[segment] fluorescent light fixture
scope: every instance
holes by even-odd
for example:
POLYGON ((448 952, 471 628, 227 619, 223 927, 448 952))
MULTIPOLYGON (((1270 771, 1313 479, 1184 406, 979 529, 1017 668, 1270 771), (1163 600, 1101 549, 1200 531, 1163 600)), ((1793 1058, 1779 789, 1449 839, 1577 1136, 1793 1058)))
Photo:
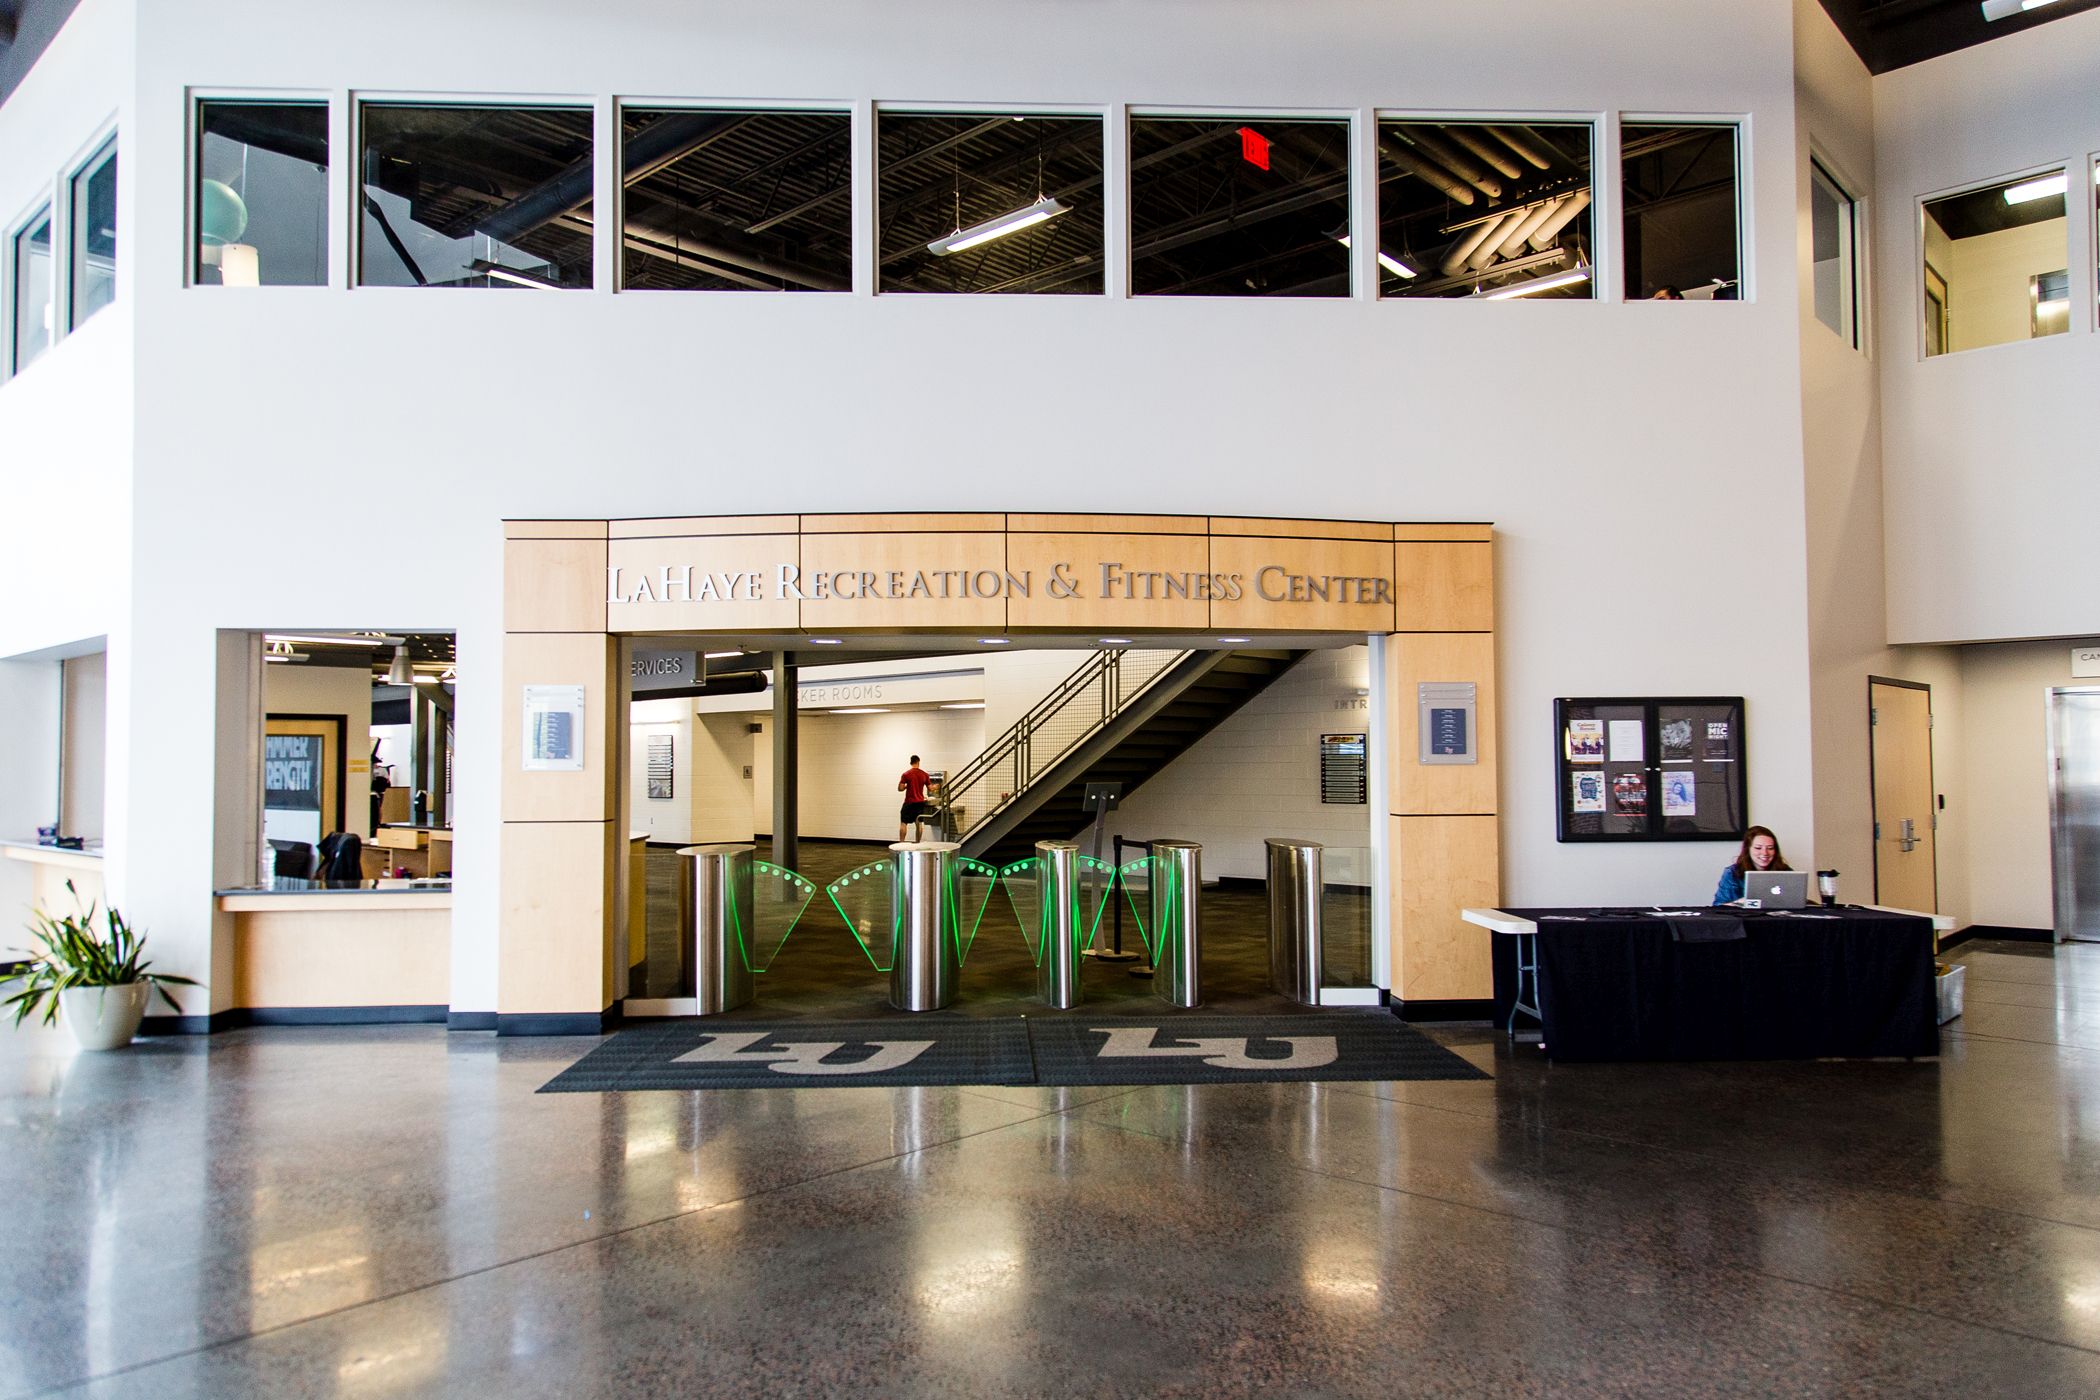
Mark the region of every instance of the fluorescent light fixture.
POLYGON ((978 701, 974 702, 956 702, 940 704, 939 708, 953 710, 982 710, 986 708, 986 702, 978 701))
POLYGON ((704 659, 720 659, 735 658, 744 655, 743 651, 735 650, 717 651, 703 653, 704 659))
POLYGON ((281 641, 301 644, 355 646, 371 648, 402 645, 402 638, 381 634, 362 635, 344 634, 299 634, 265 633, 265 642, 281 641))
POLYGON ((843 644, 843 640, 838 638, 813 638, 807 639, 811 645, 826 646, 838 646, 843 644))
POLYGON ((890 712, 887 708, 879 707, 832 708, 828 713, 840 715, 868 715, 881 714, 890 712))
POLYGON ((1102 637, 1097 640, 1103 645, 1116 646, 1130 645, 1132 639, 1124 637, 1102 637))
POLYGON ((1590 273, 1586 265, 1567 272, 1534 279, 1489 293, 1484 299, 1497 300, 1525 297, 1589 281, 1590 273))
POLYGON ((928 251, 938 256, 947 256, 1023 230, 1069 211, 1067 207, 1053 197, 1044 196, 1032 204, 958 231, 927 244, 928 251))
POLYGON ((478 275, 528 288, 548 290, 561 290, 560 284, 556 281, 525 269, 513 268, 485 259, 476 259, 467 265, 466 271, 471 275, 478 275))
POLYGON ((1001 637, 982 637, 978 639, 981 644, 991 646, 1002 646, 1011 644, 1009 639, 1001 637))
POLYGON ((1220 636, 1217 640, 1222 643, 1235 644, 1248 642, 1252 639, 1247 636, 1220 636))
POLYGON ((396 646, 387 675, 387 683, 391 685, 408 685, 414 682, 415 676, 412 662, 406 644, 396 646))
POLYGON ((1982 0, 1981 8, 1983 16, 1987 21, 1994 22, 2047 6, 2056 0, 1982 0))
MULTIPOLYGON (((1377 256, 1379 263, 1388 271, 1404 279, 1414 279, 1417 275, 1416 271, 1380 247, 1377 256)), ((1338 235, 1336 242, 1345 248, 1352 248, 1352 239, 1349 234, 1338 235)))
POLYGON ((424 673, 414 675, 413 684, 433 685, 440 683, 442 677, 432 674, 424 673))
POLYGON ((2009 206, 2046 198, 2065 196, 2067 189, 2067 177, 2063 172, 2008 186, 2003 192, 2003 198, 2009 206))

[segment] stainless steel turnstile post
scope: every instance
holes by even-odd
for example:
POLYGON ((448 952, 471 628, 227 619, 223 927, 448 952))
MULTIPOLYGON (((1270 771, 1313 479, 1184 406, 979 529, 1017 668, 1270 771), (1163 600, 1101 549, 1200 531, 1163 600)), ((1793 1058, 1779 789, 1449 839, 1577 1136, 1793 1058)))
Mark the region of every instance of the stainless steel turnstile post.
POLYGON ((891 970, 891 1005, 905 1011, 932 1011, 952 1004, 959 985, 960 949, 955 930, 959 914, 956 904, 956 866, 958 842, 904 842, 891 845, 897 942, 891 970))
POLYGON ((734 1009, 752 1001, 755 987, 743 944, 753 909, 753 862, 756 848, 748 844, 712 844, 686 847, 676 853, 685 861, 678 884, 678 910, 681 953, 692 976, 697 1015, 709 1015, 734 1009))
POLYGON ((1077 887, 1079 846, 1070 841, 1043 841, 1035 846, 1039 896, 1042 902, 1041 919, 1042 950, 1038 966, 1038 988, 1041 999, 1054 1008, 1069 1009, 1080 1002, 1080 916, 1077 887))
POLYGON ((1269 909, 1269 952, 1272 989, 1303 1005, 1319 1006, 1323 957, 1321 903, 1323 883, 1322 860, 1323 846, 1317 842, 1271 838, 1266 841, 1269 909))
POLYGON ((1155 931, 1155 989, 1164 1000, 1184 1009, 1199 1006, 1202 1002, 1199 913, 1201 844, 1181 841, 1153 841, 1151 849, 1150 905, 1155 931))

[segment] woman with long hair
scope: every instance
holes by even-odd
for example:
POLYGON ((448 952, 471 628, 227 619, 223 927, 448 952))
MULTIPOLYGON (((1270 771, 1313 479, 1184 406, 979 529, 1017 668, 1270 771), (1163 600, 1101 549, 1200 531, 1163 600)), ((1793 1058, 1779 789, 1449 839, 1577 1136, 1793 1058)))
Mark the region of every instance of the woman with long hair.
POLYGON ((1732 903, 1744 897, 1744 875, 1749 871, 1792 870, 1781 854, 1778 838, 1768 827, 1750 826, 1736 857, 1722 872, 1713 900, 1715 906, 1732 903))

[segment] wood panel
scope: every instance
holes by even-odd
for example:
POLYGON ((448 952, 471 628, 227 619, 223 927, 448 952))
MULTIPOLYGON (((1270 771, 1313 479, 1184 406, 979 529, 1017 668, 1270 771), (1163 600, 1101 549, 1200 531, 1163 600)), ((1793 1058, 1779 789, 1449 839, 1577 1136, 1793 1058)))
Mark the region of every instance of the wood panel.
MULTIPOLYGON (((802 627, 814 631, 853 629, 965 629, 999 632, 1007 625, 1005 597, 939 597, 940 581, 931 576, 940 571, 992 572, 1003 581, 1007 566, 1004 533, 929 533, 808 535, 803 536, 801 588, 804 595, 814 595, 822 575, 827 593, 841 572, 850 576, 850 589, 857 594, 870 584, 882 597, 807 597, 800 603, 802 627), (918 575, 927 575, 927 596, 889 597, 894 590, 910 591, 918 575)), ((952 596, 958 585, 952 577, 947 584, 952 596)))
POLYGON ((1406 815, 1497 812, 1498 777, 1494 635, 1486 633, 1398 634, 1389 638, 1386 650, 1386 693, 1393 708, 1386 731, 1391 734, 1389 812, 1406 815), (1476 685, 1477 764, 1420 764, 1417 686, 1423 682, 1471 682, 1476 685))
POLYGON ((333 896, 307 896, 299 909, 241 912, 235 916, 232 1006, 283 1008, 450 1005, 451 998, 451 910, 332 906, 333 896))
POLYGON ((1205 535, 1158 535, 1121 537, 1105 550, 1100 535, 1067 533, 1017 533, 1008 536, 1008 569, 1017 575, 1027 570, 1031 579, 1031 595, 1008 600, 1009 626, 1066 630, 1107 630, 1149 628, 1204 631, 1210 620, 1210 601, 1197 594, 1196 580, 1210 575, 1210 541, 1205 535), (1079 596, 1065 600, 1053 596, 1048 586, 1055 564, 1070 564, 1079 596), (1176 574, 1184 593, 1169 598, 1164 580, 1141 577, 1150 574, 1176 574), (1104 597, 1104 563, 1120 566, 1104 597), (1123 597, 1126 587, 1135 597, 1123 597))
POLYGON ((1015 533, 1043 533, 1208 535, 1209 516, 1082 514, 1014 514, 1007 516, 1007 529, 1015 533))
POLYGON ((1391 541, 1394 537, 1394 525, 1376 522, 1233 517, 1210 517, 1210 532, 1217 536, 1260 536, 1264 537, 1372 541, 1391 541))
POLYGON ((1008 527, 1004 513, 941 512, 912 514, 857 513, 802 515, 803 534, 957 532, 1002 532, 1008 527))
POLYGON ((782 596, 780 566, 800 567, 800 536, 777 534, 674 538, 648 537, 610 541, 605 561, 609 571, 600 588, 608 594, 615 583, 621 597, 633 597, 644 583, 650 596, 640 601, 607 603, 608 627, 619 632, 658 630, 723 631, 793 631, 800 623, 799 607, 792 595, 782 596))
POLYGON ((1486 542, 1492 538, 1492 525, 1488 523, 1399 523, 1393 527, 1397 541, 1471 541, 1486 542))
POLYGON ((504 522, 506 539, 605 539, 608 533, 608 522, 604 520, 508 520, 504 522))
POLYGON ((1931 697, 1928 689, 1870 682, 1872 785, 1872 818, 1876 827, 1874 843, 1874 896, 1877 903, 1926 913, 1937 912, 1936 835, 1934 828, 1931 697), (1909 819, 1912 836, 1906 848, 1903 822, 1909 819))
POLYGON ((498 1011, 507 1014, 600 1012, 612 1003, 611 971, 612 867, 615 825, 610 822, 504 823, 501 839, 502 901, 499 946, 498 1011))
POLYGON ((1392 544, 1361 541, 1230 536, 1216 535, 1211 542, 1212 571, 1239 575, 1243 594, 1237 601, 1214 601, 1211 611, 1211 627, 1223 631, 1252 630, 1392 632, 1395 613, 1391 598, 1392 544), (1325 580, 1329 600, 1292 596, 1301 590, 1291 582, 1292 578, 1325 580), (1384 597, 1382 602, 1339 601, 1359 597, 1384 597), (1376 584, 1344 583, 1340 580, 1373 580, 1376 584))
POLYGON ((343 889, 317 893, 278 893, 260 892, 225 894, 216 897, 217 907, 222 911, 236 913, 312 910, 323 908, 367 912, 394 910, 450 910, 453 906, 452 893, 446 890, 415 890, 396 887, 371 890, 343 889))
POLYGON ((607 543, 603 540, 547 539, 506 540, 504 576, 504 625, 507 632, 605 632, 607 624, 606 589, 607 543))
POLYGON ((1493 631, 1494 609, 1492 544, 1482 543, 1403 542, 1396 545, 1395 579, 1397 598, 1397 630, 1404 632, 1493 631))
POLYGON ((615 770, 607 720, 619 693, 613 680, 618 644, 606 634, 523 633, 507 635, 504 648, 502 710, 502 818, 507 821, 602 821, 612 813, 615 770), (582 685, 584 689, 583 770, 571 772, 527 772, 522 767, 523 723, 523 688, 528 685, 582 685))
POLYGON ((1391 924, 1394 995, 1404 1001, 1485 1000, 1493 996, 1491 931, 1464 922, 1460 912, 1467 907, 1495 907, 1500 901, 1498 822, 1494 816, 1398 816, 1390 818, 1390 844, 1393 863, 1391 924))
POLYGON ((612 539, 737 535, 799 534, 801 516, 789 515, 770 515, 644 518, 609 522, 608 535, 612 539))

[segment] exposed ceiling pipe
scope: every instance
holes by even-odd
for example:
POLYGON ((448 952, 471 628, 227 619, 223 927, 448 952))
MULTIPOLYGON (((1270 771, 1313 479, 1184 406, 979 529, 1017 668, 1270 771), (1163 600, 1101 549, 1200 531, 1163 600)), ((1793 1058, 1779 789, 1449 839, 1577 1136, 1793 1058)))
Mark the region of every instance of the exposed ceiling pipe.
POLYGON ((1503 216, 1490 226, 1490 232, 1466 260, 1466 266, 1473 271, 1480 271, 1496 260, 1501 243, 1530 214, 1527 208, 1512 211, 1503 216))
POLYGON ((1454 244, 1439 265, 1440 272, 1447 277, 1455 276, 1501 221, 1500 217, 1491 217, 1474 225, 1454 244))
POLYGON ((1529 240, 1532 249, 1543 252, 1557 239, 1564 228, 1592 202, 1592 190, 1581 189, 1563 201, 1553 214, 1532 231, 1529 240))
POLYGON ((1499 245, 1497 251, 1499 257, 1506 258, 1516 255, 1533 233, 1551 217, 1562 201, 1559 197, 1545 201, 1531 208, 1513 230, 1509 232, 1499 245))
POLYGON ((1451 173, 1415 151, 1389 131, 1380 135, 1380 147, 1385 156, 1401 169, 1422 179, 1459 204, 1470 206, 1476 202, 1477 196, 1474 190, 1451 173))
POLYGON ((1523 173, 1521 167, 1499 148, 1475 135, 1470 127, 1453 125, 1444 128, 1442 133, 1508 179, 1515 180, 1523 173))
MULTIPOLYGON (((585 156, 502 206, 471 216, 471 231, 507 244, 563 215, 575 212, 593 197, 593 159, 585 156)), ((684 155, 751 114, 744 112, 675 112, 659 118, 623 143, 621 158, 623 165, 650 173, 684 155)), ((634 179, 623 175, 623 183, 632 184, 634 179)), ((458 237, 457 229, 442 230, 458 237)))
POLYGON ((1500 198, 1504 187, 1490 173, 1459 150, 1421 127, 1413 127, 1408 130, 1407 137, 1422 151, 1492 198, 1500 198))
POLYGON ((1527 127, 1516 126, 1489 126, 1488 131, 1523 159, 1540 170, 1550 169, 1552 162, 1552 154, 1527 127))
MULTIPOLYGON (((765 251, 740 246, 728 232, 701 237, 652 225, 629 216, 622 229, 623 242, 639 251, 714 273, 721 271, 689 260, 702 259, 744 269, 778 281, 788 281, 820 291, 850 291, 850 279, 772 255, 765 251)), ((572 214, 560 221, 580 230, 592 230, 592 222, 572 214)), ((728 280, 746 280, 731 273, 728 280)))

